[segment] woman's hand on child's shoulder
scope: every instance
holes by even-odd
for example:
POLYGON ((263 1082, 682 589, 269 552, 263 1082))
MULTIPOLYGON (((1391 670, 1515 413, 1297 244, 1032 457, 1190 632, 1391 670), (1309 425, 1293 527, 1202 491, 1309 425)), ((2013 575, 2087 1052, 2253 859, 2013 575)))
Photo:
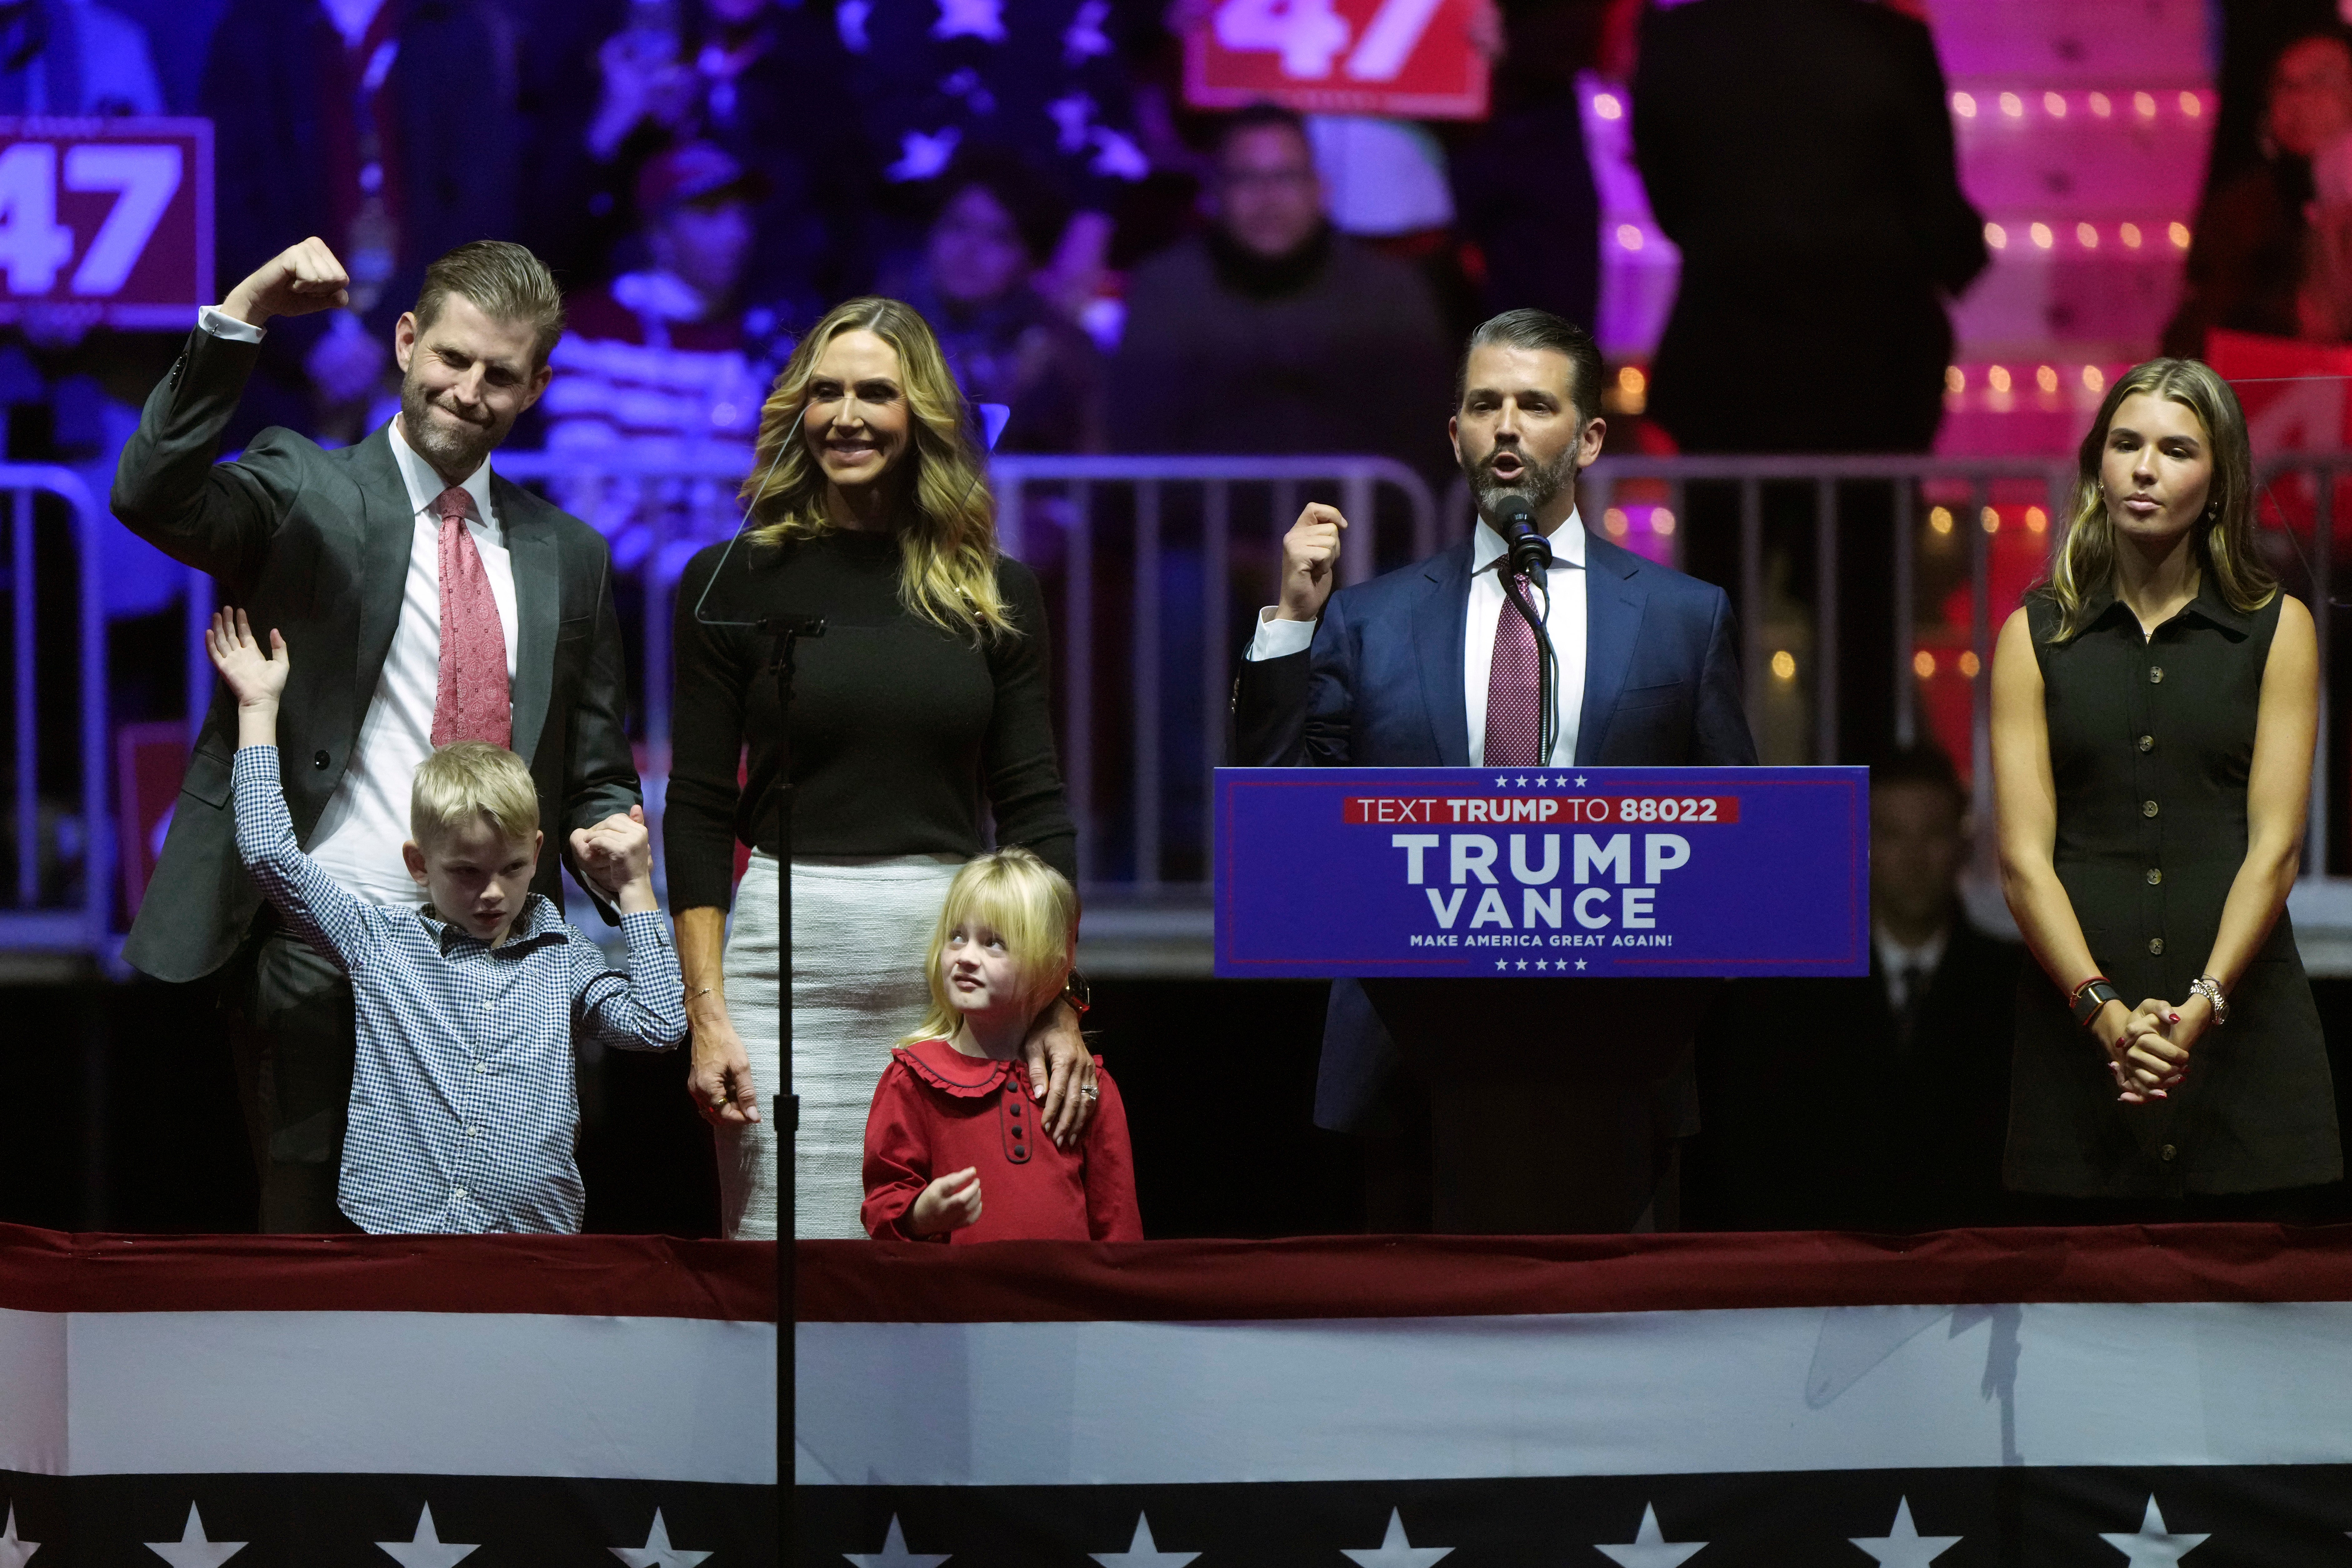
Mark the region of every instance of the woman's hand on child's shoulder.
POLYGON ((918 1237, 926 1237, 967 1227, 979 1221, 982 1208, 982 1188, 976 1167, 969 1167, 935 1179, 919 1194, 908 1215, 907 1230, 918 1237))

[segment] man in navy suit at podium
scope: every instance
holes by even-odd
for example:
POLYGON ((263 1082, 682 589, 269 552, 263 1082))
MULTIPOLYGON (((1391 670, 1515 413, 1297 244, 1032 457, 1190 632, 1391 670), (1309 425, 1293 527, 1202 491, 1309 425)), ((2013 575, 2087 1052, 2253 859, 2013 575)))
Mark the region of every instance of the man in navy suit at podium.
MULTIPOLYGON (((1516 310, 1488 320, 1469 338, 1449 433, 1480 512, 1472 540, 1410 567, 1332 593, 1346 519, 1329 505, 1309 504, 1284 539, 1280 604, 1263 611, 1234 690, 1235 762, 1244 765, 1577 767, 1755 764, 1756 750, 1742 707, 1736 622, 1725 593, 1587 533, 1577 507, 1576 475, 1601 451, 1601 357, 1588 331, 1545 310, 1516 310), (1513 606, 1514 593, 1535 606, 1548 595, 1555 733, 1546 750, 1542 668, 1534 626, 1513 606), (1516 576, 1502 529, 1528 511, 1551 557, 1516 576)), ((1504 979, 1335 981, 1327 1018, 1315 1114, 1319 1126, 1365 1135, 1367 1228, 1500 1234, 1672 1229, 1677 1225, 1679 1140, 1696 1131, 1689 1046, 1713 987, 1702 981, 1504 979)))

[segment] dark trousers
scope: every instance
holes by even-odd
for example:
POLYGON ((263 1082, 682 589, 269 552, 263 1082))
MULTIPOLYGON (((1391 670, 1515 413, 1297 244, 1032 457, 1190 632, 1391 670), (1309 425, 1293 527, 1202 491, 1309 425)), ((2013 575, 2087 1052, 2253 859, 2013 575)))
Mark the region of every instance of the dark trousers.
POLYGON ((265 1234, 349 1233, 357 1229, 335 1205, 355 1057, 355 1012, 350 980, 332 963, 267 915, 222 976, 239 1095, 260 1190, 258 1229, 265 1234))
POLYGON ((1653 981, 1556 982, 1365 982, 1365 991, 1397 1045, 1403 1063, 1391 1093, 1394 1135, 1365 1139, 1367 1230, 1489 1235, 1644 1233, 1679 1228, 1681 1140, 1696 1130, 1690 1041, 1714 988, 1704 983, 1653 981))

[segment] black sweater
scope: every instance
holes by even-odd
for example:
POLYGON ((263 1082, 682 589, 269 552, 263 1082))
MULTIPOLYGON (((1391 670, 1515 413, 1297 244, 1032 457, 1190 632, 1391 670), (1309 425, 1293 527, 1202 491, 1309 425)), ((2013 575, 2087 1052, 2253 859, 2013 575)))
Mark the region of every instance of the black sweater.
POLYGON ((664 826, 671 907, 730 907, 736 841, 776 850, 770 792, 778 774, 777 713, 766 636, 750 628, 707 625, 783 614, 824 616, 825 635, 799 643, 792 719, 794 854, 883 857, 925 853, 976 854, 983 847, 982 805, 992 807, 1000 842, 1024 845, 1075 879, 1076 833, 1060 777, 1049 716, 1047 631, 1041 593, 1030 569, 1013 560, 999 561, 998 587, 1020 635, 976 646, 911 615, 898 600, 899 547, 891 536, 843 531, 775 547, 739 546, 713 584, 724 544, 705 548, 687 566, 676 603, 672 771, 664 826), (748 780, 739 786, 739 764, 749 744, 748 780))

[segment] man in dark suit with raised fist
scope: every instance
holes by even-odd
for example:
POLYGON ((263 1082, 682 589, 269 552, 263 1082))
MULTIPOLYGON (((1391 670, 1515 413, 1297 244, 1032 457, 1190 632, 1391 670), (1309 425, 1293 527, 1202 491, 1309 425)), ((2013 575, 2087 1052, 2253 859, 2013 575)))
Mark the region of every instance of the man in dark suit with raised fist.
MULTIPOLYGON (((549 383, 548 353, 562 330, 562 297, 547 269, 523 247, 490 240, 464 245, 432 264, 414 309, 398 318, 392 349, 403 374, 401 413, 352 447, 329 451, 285 429, 264 430, 235 462, 215 461, 270 321, 346 305, 351 279, 334 253, 315 237, 283 250, 205 310, 122 455, 111 500, 118 518, 173 558, 208 573, 258 628, 279 629, 297 657, 279 725, 288 803, 301 846, 338 882, 377 903, 423 903, 402 859, 415 767, 438 745, 467 738, 509 746, 530 764, 544 821, 571 829, 574 870, 584 862, 585 830, 626 814, 641 796, 624 723, 624 667, 604 541, 585 524, 490 472, 488 456, 549 383)), ((156 871, 124 951, 130 963, 167 982, 217 976, 232 1023, 239 1084, 260 1182, 263 1230, 307 1233, 351 1228, 334 1205, 354 1051, 352 990, 342 974, 277 921, 237 859, 230 785, 236 705, 219 688, 203 726, 156 871)), ((562 902, 558 856, 541 857, 533 889, 562 902)))
MULTIPOLYGON (((1601 450, 1601 357, 1586 330, 1543 310, 1516 310, 1475 331, 1462 363, 1450 437, 1480 511, 1473 540, 1384 577, 1332 593, 1345 518, 1328 505, 1309 505, 1285 538, 1281 602, 1263 613, 1235 690, 1236 762, 1250 765, 1576 767, 1753 764, 1757 755, 1741 705, 1734 616, 1723 592, 1586 533, 1576 502, 1576 477, 1601 450), (1548 597, 1557 731, 1546 752, 1536 633, 1509 601, 1528 590, 1548 597), (1549 543, 1550 563, 1510 589, 1502 520, 1525 510, 1549 543)), ((1318 1125, 1367 1134, 1370 1227, 1496 1233, 1673 1228, 1680 1139, 1696 1130, 1689 1039, 1710 987, 1676 980, 1482 980, 1335 982, 1327 1020, 1316 1110, 1318 1125)))

